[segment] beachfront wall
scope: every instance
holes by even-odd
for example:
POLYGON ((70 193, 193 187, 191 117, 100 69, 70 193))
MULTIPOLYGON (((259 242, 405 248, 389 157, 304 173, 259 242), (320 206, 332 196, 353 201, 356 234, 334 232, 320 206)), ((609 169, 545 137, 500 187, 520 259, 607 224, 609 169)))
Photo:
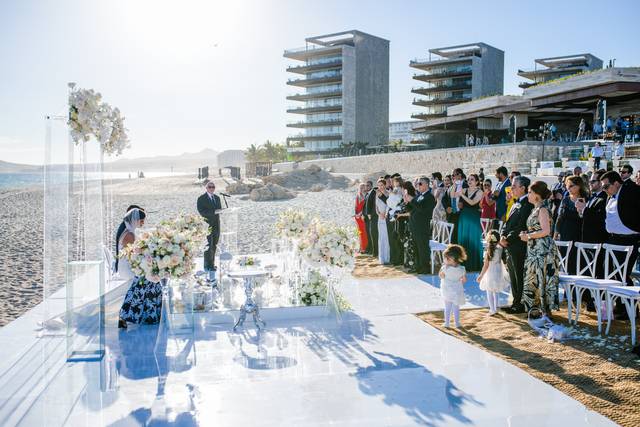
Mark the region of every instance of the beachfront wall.
POLYGON ((519 170, 524 173, 531 173, 531 161, 560 161, 562 157, 567 157, 570 151, 583 148, 578 146, 554 145, 543 146, 540 142, 523 142, 516 145, 508 144, 477 147, 465 147, 406 152, 326 159, 310 160, 297 163, 290 162, 273 164, 273 168, 279 171, 289 171, 295 168, 305 168, 312 164, 337 173, 369 173, 381 171, 393 172, 398 171, 408 174, 429 174, 436 171, 450 173, 455 167, 462 167, 466 171, 473 172, 482 166, 488 175, 492 175, 492 171, 498 166, 505 165, 510 170, 519 170))

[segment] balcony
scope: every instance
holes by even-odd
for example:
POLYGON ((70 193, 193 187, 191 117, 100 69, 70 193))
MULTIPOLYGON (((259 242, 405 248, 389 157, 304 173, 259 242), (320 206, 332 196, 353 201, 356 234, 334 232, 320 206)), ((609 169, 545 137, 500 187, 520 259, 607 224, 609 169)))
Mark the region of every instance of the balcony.
POLYGON ((287 96, 286 98, 287 100, 302 101, 313 99, 322 98, 338 97, 342 96, 342 90, 333 90, 329 91, 312 93, 301 93, 287 96))
POLYGON ((283 56, 286 58, 300 60, 305 60, 312 57, 319 56, 327 55, 335 53, 342 53, 342 46, 339 45, 335 46, 327 46, 309 45, 307 46, 285 50, 283 56))
POLYGON ((290 79, 287 81, 287 85, 302 87, 306 87, 311 86, 332 83, 342 83, 342 74, 340 73, 335 74, 337 75, 319 77, 315 78, 301 79, 290 79))
POLYGON ((287 137, 287 141, 312 141, 335 140, 342 140, 342 133, 332 133, 334 134, 318 135, 309 136, 305 134, 298 134, 287 137))
POLYGON ((416 94, 427 95, 435 93, 442 92, 458 90, 467 90, 472 88, 471 83, 465 83, 461 84, 444 85, 435 87, 422 87, 412 88, 411 92, 416 94))
POLYGON ((287 72, 297 73, 300 74, 304 74, 315 71, 323 70, 327 69, 338 68, 342 66, 342 59, 322 63, 318 63, 307 65, 295 66, 291 66, 287 68, 287 72))
POLYGON ((444 58, 431 59, 423 58, 418 58, 411 60, 409 65, 414 68, 427 70, 436 66, 441 66, 444 64, 450 64, 464 62, 471 62, 471 56, 462 56, 464 57, 444 58))
POLYGON ((325 126, 338 126, 342 125, 342 119, 330 119, 332 120, 327 119, 322 121, 301 121, 291 122, 286 125, 287 127, 296 128, 324 127, 325 126))
POLYGON ((435 105, 448 105, 471 101, 471 97, 465 97, 455 96, 453 97, 449 97, 433 99, 426 99, 414 98, 412 104, 419 106, 426 106, 424 107, 435 105))
POLYGON ((436 72, 429 74, 414 74, 413 79, 427 82, 437 80, 448 78, 457 77, 466 77, 472 75, 472 69, 462 69, 460 70, 454 70, 448 71, 436 72))
POLYGON ((300 114, 307 114, 325 112, 338 112, 342 111, 342 103, 337 105, 331 105, 313 106, 309 107, 305 106, 301 107, 291 107, 287 109, 287 113, 300 114))
MULTIPOLYGON (((413 113, 411 116, 412 119, 426 120, 435 118, 444 117, 446 116, 446 112, 438 113, 430 113, 422 112, 420 113, 413 113)), ((415 127, 414 130, 416 129, 415 127)))

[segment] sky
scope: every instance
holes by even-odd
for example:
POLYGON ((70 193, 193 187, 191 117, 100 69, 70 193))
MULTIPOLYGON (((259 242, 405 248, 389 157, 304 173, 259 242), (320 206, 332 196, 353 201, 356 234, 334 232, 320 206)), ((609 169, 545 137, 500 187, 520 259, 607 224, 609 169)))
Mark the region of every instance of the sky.
POLYGON ((217 150, 240 149, 269 140, 279 142, 295 131, 284 126, 297 117, 286 113, 286 107, 294 102, 284 99, 297 89, 286 85, 288 60, 282 57, 284 49, 303 46, 306 37, 356 29, 390 40, 390 121, 410 120, 411 113, 420 109, 412 105, 411 87, 420 83, 411 79, 410 59, 428 57, 428 49, 482 41, 505 51, 505 94, 519 94, 517 68, 532 68, 534 58, 591 52, 606 62, 615 57, 617 66, 640 66, 640 27, 637 23, 640 7, 638 0, 619 0, 609 4, 598 1, 476 1, 276 0, 147 0, 0 0, 0 160, 41 165, 44 157, 45 114, 65 114, 68 81, 100 92, 106 102, 122 110, 133 146, 122 155, 127 158, 196 152, 206 148, 217 150))

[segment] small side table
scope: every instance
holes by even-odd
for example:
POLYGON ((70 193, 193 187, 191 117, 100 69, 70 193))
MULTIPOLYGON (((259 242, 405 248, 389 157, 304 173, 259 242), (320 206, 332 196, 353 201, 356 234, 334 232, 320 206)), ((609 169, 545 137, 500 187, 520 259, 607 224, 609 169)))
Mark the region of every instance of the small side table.
POLYGON ((261 330, 260 323, 262 323, 262 327, 266 327, 266 323, 260 318, 259 308, 253 299, 253 292, 255 283, 255 279, 268 276, 270 274, 268 271, 261 269, 239 269, 235 270, 232 270, 227 273, 229 277, 243 279, 246 299, 244 304, 241 306, 239 318, 233 328, 234 333, 238 326, 242 326, 246 318, 247 314, 252 314, 254 323, 257 329, 261 330))

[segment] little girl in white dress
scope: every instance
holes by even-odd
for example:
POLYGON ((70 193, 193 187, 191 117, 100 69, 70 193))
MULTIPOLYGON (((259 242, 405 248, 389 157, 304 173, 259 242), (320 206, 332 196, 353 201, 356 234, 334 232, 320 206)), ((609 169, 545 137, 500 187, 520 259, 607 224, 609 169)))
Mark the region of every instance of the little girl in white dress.
POLYGON ((483 269, 477 278, 480 289, 486 291, 489 308, 489 316, 496 314, 498 309, 498 294, 506 289, 510 288, 510 282, 508 274, 502 260, 503 248, 498 243, 501 238, 497 230, 492 230, 487 233, 486 242, 487 246, 485 252, 483 269))
POLYGON ((443 326, 447 328, 450 326, 450 318, 453 312, 456 329, 461 326, 459 316, 460 310, 460 306, 465 303, 465 299, 463 287, 466 280, 466 269, 462 264, 467 258, 466 253, 463 247, 459 245, 449 245, 443 252, 444 262, 440 270, 439 275, 441 279, 440 288, 444 303, 444 322, 443 326))

